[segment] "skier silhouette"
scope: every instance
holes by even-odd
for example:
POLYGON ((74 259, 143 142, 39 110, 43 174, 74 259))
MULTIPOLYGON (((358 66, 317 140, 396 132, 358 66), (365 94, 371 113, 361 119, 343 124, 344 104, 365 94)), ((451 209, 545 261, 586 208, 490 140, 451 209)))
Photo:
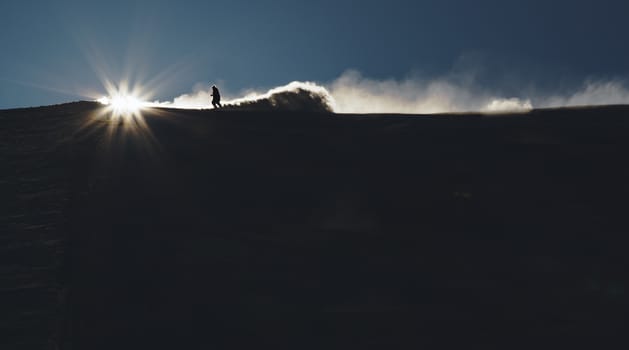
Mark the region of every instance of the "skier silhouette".
POLYGON ((218 89, 214 84, 212 87, 212 92, 211 96, 213 97, 212 100, 212 104, 214 107, 215 108, 222 108, 222 106, 220 102, 220 93, 218 89))

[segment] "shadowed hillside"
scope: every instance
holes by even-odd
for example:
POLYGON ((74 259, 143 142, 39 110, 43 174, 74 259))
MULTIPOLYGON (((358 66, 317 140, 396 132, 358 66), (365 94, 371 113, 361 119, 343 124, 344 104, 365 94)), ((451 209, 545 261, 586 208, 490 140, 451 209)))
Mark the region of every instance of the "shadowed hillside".
POLYGON ((98 114, 104 108, 96 103, 82 102, 41 108, 0 111, 2 171, 0 296, 4 310, 0 315, 4 348, 120 349, 267 348, 321 349, 443 347, 498 344, 511 348, 550 345, 599 344, 621 336, 629 307, 627 242, 629 106, 534 111, 516 115, 371 116, 272 112, 153 110, 144 113, 143 122, 114 120, 98 114))

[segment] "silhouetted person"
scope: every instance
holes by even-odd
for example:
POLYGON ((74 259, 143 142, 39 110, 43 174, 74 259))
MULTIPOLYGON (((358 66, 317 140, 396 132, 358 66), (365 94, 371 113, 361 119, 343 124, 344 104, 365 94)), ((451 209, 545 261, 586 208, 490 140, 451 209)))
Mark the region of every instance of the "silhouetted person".
POLYGON ((218 89, 214 84, 212 87, 212 92, 211 96, 213 97, 212 100, 212 104, 214 107, 215 108, 221 107, 222 109, 222 106, 220 102, 220 93, 218 89))

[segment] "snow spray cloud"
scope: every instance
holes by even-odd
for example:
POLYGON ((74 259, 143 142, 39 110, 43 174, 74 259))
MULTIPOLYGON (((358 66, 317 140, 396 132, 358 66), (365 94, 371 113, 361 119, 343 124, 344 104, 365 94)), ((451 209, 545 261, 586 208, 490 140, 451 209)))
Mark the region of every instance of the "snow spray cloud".
MULTIPOLYGON (((230 100, 228 99, 223 101, 224 108, 230 109, 247 110, 256 110, 269 111, 273 110, 296 111, 319 112, 334 112, 334 104, 333 99, 327 90, 323 87, 311 82, 293 82, 284 86, 275 88, 270 90, 265 93, 260 93, 253 91, 248 92, 244 97, 230 100)), ((172 106, 178 108, 208 108, 211 100, 211 89, 206 90, 200 90, 192 94, 185 94, 176 98, 171 102, 163 103, 159 104, 163 106, 172 106)))
MULTIPOLYGON (((417 78, 378 80, 366 78, 356 71, 348 71, 329 84, 319 84, 308 82, 293 82, 285 86, 272 89, 264 93, 249 92, 243 97, 223 102, 229 109, 254 110, 278 110, 346 113, 389 113, 422 114, 476 111, 486 113, 513 112, 527 112, 534 108, 613 104, 629 104, 629 91, 621 81, 604 82, 586 81, 581 88, 562 94, 535 94, 516 96, 503 96, 480 86, 471 79, 448 77, 426 80, 417 78)), ((209 108, 211 99, 209 89, 180 96, 164 105, 180 108, 209 108)))
POLYGON ((601 105, 608 105, 629 104, 629 91, 622 82, 618 81, 599 82, 593 81, 589 81, 584 84, 582 88, 575 92, 566 96, 552 96, 544 99, 540 99, 540 107, 546 107, 580 106, 601 105))
POLYGON ((527 99, 497 97, 475 86, 473 80, 467 79, 444 78, 429 80, 424 80, 417 78, 410 78, 399 81, 394 79, 384 80, 376 80, 365 78, 359 73, 355 71, 349 71, 327 86, 336 103, 337 112, 348 113, 438 113, 476 111, 492 112, 507 111, 526 111, 532 109, 531 101, 527 99))
POLYGON ((235 107, 239 109, 250 110, 275 110, 298 111, 321 112, 334 112, 334 102, 332 97, 325 88, 314 83, 306 82, 293 82, 288 85, 270 90, 264 94, 259 95, 255 93, 250 93, 249 96, 227 102, 227 104, 235 107))

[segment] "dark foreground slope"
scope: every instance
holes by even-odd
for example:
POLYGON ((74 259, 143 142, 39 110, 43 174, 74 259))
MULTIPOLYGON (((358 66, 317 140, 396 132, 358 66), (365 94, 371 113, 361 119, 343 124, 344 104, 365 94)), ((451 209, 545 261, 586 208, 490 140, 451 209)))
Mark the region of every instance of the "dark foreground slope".
POLYGON ((38 109, 2 111, 3 201, 0 293, 9 312, 0 314, 4 344, 34 348, 46 342, 75 349, 299 348, 408 348, 501 343, 509 348, 611 342, 622 336, 629 307, 627 243, 629 106, 539 111, 512 116, 362 116, 317 114, 154 110, 144 114, 146 125, 102 119, 86 123, 102 107, 89 102, 38 109))

